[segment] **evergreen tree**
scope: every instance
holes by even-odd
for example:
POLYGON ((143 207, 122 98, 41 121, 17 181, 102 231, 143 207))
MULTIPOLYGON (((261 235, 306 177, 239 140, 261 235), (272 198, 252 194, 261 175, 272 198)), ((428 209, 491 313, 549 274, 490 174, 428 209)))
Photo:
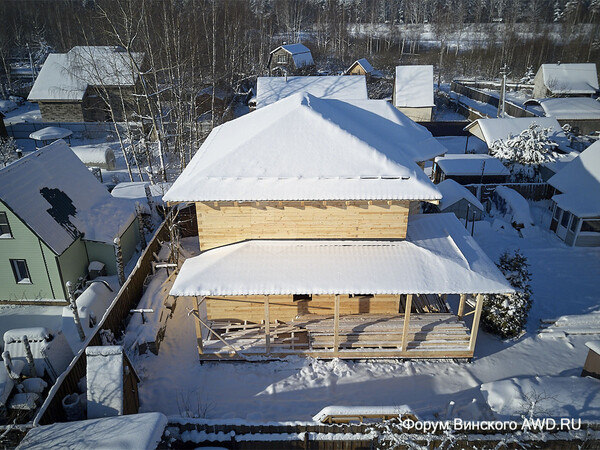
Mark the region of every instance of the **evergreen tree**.
POLYGON ((531 276, 528 269, 529 265, 525 256, 517 250, 512 256, 507 252, 502 254, 497 265, 515 290, 514 294, 505 295, 489 294, 484 296, 484 300, 481 319, 482 327, 486 330, 503 338, 510 338, 517 337, 525 327, 532 302, 530 284, 531 276))

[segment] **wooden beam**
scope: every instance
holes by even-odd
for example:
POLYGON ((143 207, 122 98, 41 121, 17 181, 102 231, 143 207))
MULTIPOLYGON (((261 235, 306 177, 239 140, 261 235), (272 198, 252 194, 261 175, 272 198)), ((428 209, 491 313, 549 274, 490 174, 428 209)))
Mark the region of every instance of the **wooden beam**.
POLYGON ((334 316, 334 338, 333 351, 338 353, 339 347, 339 325, 340 303, 340 295, 336 293, 335 297, 334 316))
POLYGON ((409 328, 410 316, 412 304, 412 300, 413 294, 408 294, 406 298, 406 303, 405 308, 403 328, 402 341, 402 349, 401 347, 402 352, 406 352, 408 343, 408 332, 409 328))
MULTIPOLYGON (((203 350, 203 345, 202 326, 200 321, 196 319, 195 324, 196 328, 197 342, 198 350, 200 355, 203 355, 204 351, 203 350)), ((200 314, 200 310, 199 306, 205 298, 203 297, 202 296, 200 301, 199 301, 197 296, 195 297, 196 305, 196 309, 200 314)))
POLYGON ((270 321, 269 300, 269 295, 265 296, 264 307, 265 311, 265 347, 266 345, 265 351, 267 355, 270 353, 270 321))
POLYGON ((461 294, 460 297, 459 305, 458 310, 458 315, 457 313, 458 318, 462 320, 464 316, 464 309, 465 305, 466 297, 467 294, 461 294))
POLYGON ((476 340, 478 331, 481 314, 483 303, 483 294, 478 294, 477 296, 475 314, 473 318, 473 322, 472 327, 469 347, 471 352, 473 353, 475 349, 476 340))

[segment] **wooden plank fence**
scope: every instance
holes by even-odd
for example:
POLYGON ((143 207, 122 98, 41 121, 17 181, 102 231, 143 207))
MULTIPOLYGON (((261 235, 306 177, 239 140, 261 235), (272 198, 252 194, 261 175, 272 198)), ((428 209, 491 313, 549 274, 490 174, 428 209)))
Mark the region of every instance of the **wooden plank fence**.
POLYGON ((491 194, 497 186, 505 186, 515 190, 525 198, 530 200, 537 201, 551 198, 554 193, 554 188, 547 183, 503 183, 499 184, 469 184, 464 186, 468 189, 482 202, 484 202, 488 200, 491 194))
POLYGON ((161 247, 161 243, 169 240, 168 220, 164 220, 158 229, 137 262, 133 271, 119 291, 100 322, 95 333, 87 338, 82 349, 77 354, 67 369, 57 380, 33 421, 34 425, 40 425, 65 421, 66 417, 62 407, 62 400, 65 396, 75 392, 79 392, 78 383, 80 379, 86 375, 86 367, 85 349, 89 346, 98 346, 102 345, 101 331, 107 330, 117 338, 125 328, 125 320, 128 316, 130 310, 135 308, 142 297, 146 278, 152 271, 153 253, 158 253, 161 247))

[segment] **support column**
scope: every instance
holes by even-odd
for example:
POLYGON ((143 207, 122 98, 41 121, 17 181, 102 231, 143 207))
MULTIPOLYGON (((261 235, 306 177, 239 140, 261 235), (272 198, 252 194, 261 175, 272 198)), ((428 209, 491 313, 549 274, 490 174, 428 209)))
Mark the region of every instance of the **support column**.
POLYGON ((466 299, 467 294, 460 294, 460 298, 458 310, 458 314, 457 315, 459 320, 462 320, 464 316, 464 310, 466 299))
POLYGON ((402 340, 402 347, 401 351, 406 353, 407 349, 408 339, 408 335, 412 302, 413 295, 408 293, 406 300, 403 329, 402 340))
POLYGON ((334 339, 333 350, 336 354, 339 350, 339 322, 340 302, 340 298, 339 294, 335 294, 334 317, 334 339))
MULTIPOLYGON (((197 339, 197 343, 199 354, 202 355, 204 354, 203 347, 203 328, 201 323, 199 320, 195 320, 196 331, 197 339)), ((204 301, 204 297, 200 297, 196 296, 195 298, 196 306, 196 310, 198 311, 198 315, 200 315, 200 304, 204 301)))
POLYGON ((478 294, 476 298, 476 305, 475 314, 474 314, 472 327, 470 339, 469 349, 472 354, 475 349, 476 340, 478 331, 481 314, 483 303, 483 294, 478 294))
POLYGON ((270 354, 270 319, 269 302, 269 298, 268 294, 265 298, 264 304, 265 312, 264 310, 265 316, 265 338, 266 354, 270 354))

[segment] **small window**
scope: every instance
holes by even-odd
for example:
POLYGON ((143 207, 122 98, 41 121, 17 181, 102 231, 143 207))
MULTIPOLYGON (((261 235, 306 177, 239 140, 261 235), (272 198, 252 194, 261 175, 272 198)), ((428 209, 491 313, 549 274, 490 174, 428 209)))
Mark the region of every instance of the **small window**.
POLYGON ((576 232, 579 221, 579 218, 574 215, 573 214, 573 219, 572 219, 570 227, 569 226, 570 232, 571 230, 574 234, 576 232))
POLYGON ((277 60, 278 64, 286 64, 287 62, 287 55, 283 54, 280 55, 279 54, 277 60))
POLYGON ((293 296, 293 300, 294 302, 299 301, 312 300, 312 295, 308 294, 294 294, 293 296))
POLYGON ((28 269, 27 265, 26 260, 22 259, 11 259, 10 261, 13 271, 15 277, 15 281, 19 284, 30 284, 32 283, 30 275, 28 269))
POLYGON ((560 207, 556 206, 553 217, 554 217, 554 219, 558 220, 560 216, 561 211, 562 211, 560 207))
POLYGON ((581 231, 584 232, 595 232, 600 233, 600 220, 585 220, 582 222, 581 231))
POLYGON ((349 298, 359 298, 368 297, 372 297, 375 295, 371 294, 351 294, 350 293, 349 298))
POLYGON ((571 213, 567 211, 563 211, 563 213, 561 221, 561 226, 565 228, 569 225, 569 220, 571 216, 571 213))
POLYGON ((0 212, 0 238, 4 238, 5 239, 14 237, 12 235, 6 212, 0 212))

